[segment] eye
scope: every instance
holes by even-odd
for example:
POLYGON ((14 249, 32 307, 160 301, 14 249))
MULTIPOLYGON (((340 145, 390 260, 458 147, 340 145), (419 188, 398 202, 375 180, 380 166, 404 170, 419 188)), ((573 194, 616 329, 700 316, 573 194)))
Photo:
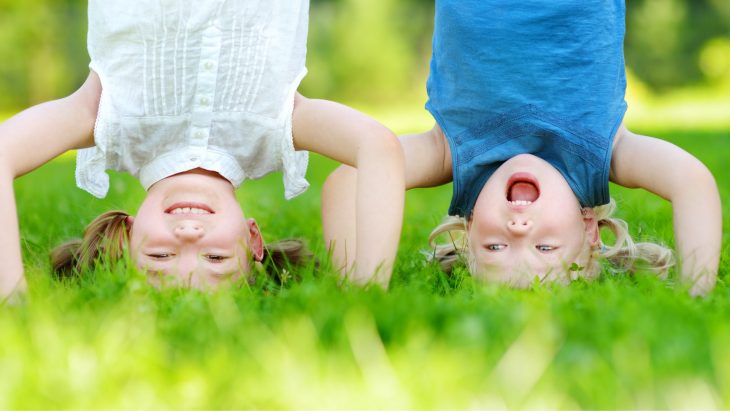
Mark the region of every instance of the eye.
POLYGON ((153 259, 158 260, 165 260, 170 258, 174 255, 171 253, 154 253, 152 254, 147 254, 147 256, 153 259))
POLYGON ((551 252, 557 249, 558 248, 553 246, 541 244, 540 245, 536 245, 535 248, 539 251, 544 253, 551 252))
POLYGON ((207 254, 209 255, 204 255, 204 258, 209 261, 215 263, 221 263, 226 260, 230 258, 231 257, 226 256, 216 255, 207 254))
POLYGON ((488 244, 484 247, 489 251, 500 251, 506 248, 506 244, 488 244))

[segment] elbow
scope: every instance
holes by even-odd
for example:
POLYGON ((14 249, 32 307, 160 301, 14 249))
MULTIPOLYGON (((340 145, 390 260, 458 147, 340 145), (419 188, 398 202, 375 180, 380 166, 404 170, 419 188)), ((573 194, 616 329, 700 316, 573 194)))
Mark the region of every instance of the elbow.
POLYGON ((405 191, 405 180, 406 172, 404 152, 399 140, 389 129, 373 121, 373 123, 368 129, 367 137, 359 142, 356 157, 356 162, 352 165, 360 172, 380 176, 381 182, 399 186, 401 190, 405 191))
POLYGON ((397 164, 402 168, 404 167, 404 155, 402 146, 396 135, 389 129, 376 121, 372 121, 368 128, 368 132, 369 138, 363 141, 360 147, 360 153, 365 156, 377 158, 381 162, 385 161, 397 164))
POLYGON ((404 154, 402 146, 396 135, 391 131, 383 126, 381 126, 378 148, 380 152, 386 155, 396 161, 403 166, 404 162, 404 154))
POLYGON ((689 202, 691 203, 699 201, 707 203, 715 198, 719 201, 719 195, 717 186, 714 176, 707 166, 698 159, 688 153, 684 153, 685 155, 674 159, 671 166, 667 168, 663 174, 656 175, 656 191, 648 189, 673 203, 682 202, 689 202))
MULTIPOLYGON (((715 197, 719 200, 719 195, 716 181, 713 174, 706 165, 696 158, 693 157, 685 161, 683 165, 677 168, 677 170, 684 174, 684 179, 689 187, 691 187, 695 190, 706 193, 715 197)), ((682 188, 686 190, 687 186, 682 188)))
POLYGON ((371 145, 368 141, 366 150, 361 150, 363 156, 358 161, 359 165, 361 160, 377 166, 391 178, 393 182, 400 181, 404 186, 405 182, 405 158, 403 149, 397 137, 388 129, 382 126, 377 135, 373 140, 371 145))

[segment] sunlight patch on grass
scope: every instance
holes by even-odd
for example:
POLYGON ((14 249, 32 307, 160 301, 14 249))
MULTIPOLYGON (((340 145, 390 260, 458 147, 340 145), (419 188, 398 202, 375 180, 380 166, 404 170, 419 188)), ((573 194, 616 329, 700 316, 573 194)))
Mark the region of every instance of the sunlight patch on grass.
POLYGON ((696 131, 725 129, 730 128, 730 86, 708 86, 679 88, 665 93, 659 94, 654 93, 628 70, 626 99, 629 107, 627 112, 625 121, 630 128, 649 129, 660 131, 667 130, 681 131, 690 130, 696 131))
POLYGON ((353 104, 353 107, 372 117, 392 130, 395 134, 399 135, 417 133, 423 132, 431 129, 435 123, 430 113, 424 107, 425 99, 422 101, 411 101, 397 102, 393 104, 379 106, 363 105, 353 104))
POLYGON ((730 128, 730 91, 722 95, 704 96, 690 90, 686 90, 661 97, 654 97, 650 99, 636 99, 628 102, 630 108, 627 113, 626 121, 629 126, 645 129, 664 130, 672 130, 676 131, 683 130, 714 130, 730 128))

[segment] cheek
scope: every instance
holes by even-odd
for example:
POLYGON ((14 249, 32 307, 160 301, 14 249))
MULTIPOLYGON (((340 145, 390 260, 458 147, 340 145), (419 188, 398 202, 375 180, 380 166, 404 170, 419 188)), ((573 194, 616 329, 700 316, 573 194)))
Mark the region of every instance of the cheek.
MULTIPOLYGON (((155 246, 160 246, 165 243, 165 241, 154 236, 154 233, 148 230, 131 230, 129 237, 129 247, 132 258, 135 262, 139 262, 146 246, 157 245, 155 246)), ((136 263, 142 268, 141 263, 136 263)))
POLYGON ((129 240, 130 251, 134 259, 137 260, 137 255, 142 245, 142 240, 141 242, 142 237, 138 230, 130 229, 129 240))
POLYGON ((134 221, 130 230, 129 239, 132 244, 138 244, 142 241, 149 241, 150 239, 154 239, 155 235, 162 232, 164 228, 163 223, 158 219, 142 216, 138 216, 134 221))
POLYGON ((586 225, 579 212, 573 212, 571 207, 571 212, 568 213, 563 210, 557 210, 546 212, 541 217, 541 221, 545 228, 549 230, 551 235, 559 234, 565 242, 575 244, 584 241, 586 234, 586 225))
POLYGON ((234 250, 235 255, 244 255, 249 248, 248 239, 246 235, 238 230, 227 229, 222 231, 218 231, 215 236, 213 235, 209 236, 208 239, 211 245, 225 249, 234 250))
POLYGON ((223 239, 224 238, 229 241, 233 241, 237 239, 246 239, 248 232, 248 226, 246 220, 242 219, 240 215, 235 215, 235 217, 226 217, 216 218, 209 234, 218 236, 223 239))
POLYGON ((577 250, 574 260, 578 265, 582 267, 586 267, 589 263, 593 250, 590 245, 586 243, 577 250))
POLYGON ((491 257, 484 254, 488 253, 479 246, 475 247, 472 242, 464 256, 467 267, 471 275, 476 279, 483 282, 496 283, 502 283, 507 282, 506 270, 502 267, 495 266, 494 262, 487 264, 484 259, 491 257))
MULTIPOLYGON (((472 218, 469 222, 467 227, 468 231, 467 235, 471 244, 475 246, 479 245, 480 239, 491 235, 495 232, 503 228, 502 224, 506 224, 498 218, 495 212, 482 211, 475 209, 472 218)), ((496 208, 492 208, 493 211, 496 208)))

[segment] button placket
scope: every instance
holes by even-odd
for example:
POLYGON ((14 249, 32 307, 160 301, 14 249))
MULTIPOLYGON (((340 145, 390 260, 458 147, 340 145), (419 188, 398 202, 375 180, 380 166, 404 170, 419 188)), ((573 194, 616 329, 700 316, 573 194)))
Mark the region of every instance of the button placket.
POLYGON ((190 133, 191 153, 189 159, 196 162, 202 158, 200 151, 207 148, 210 133, 217 80, 217 70, 222 40, 222 33, 220 29, 212 25, 203 32, 201 40, 201 53, 197 73, 195 93, 193 99, 190 133))

